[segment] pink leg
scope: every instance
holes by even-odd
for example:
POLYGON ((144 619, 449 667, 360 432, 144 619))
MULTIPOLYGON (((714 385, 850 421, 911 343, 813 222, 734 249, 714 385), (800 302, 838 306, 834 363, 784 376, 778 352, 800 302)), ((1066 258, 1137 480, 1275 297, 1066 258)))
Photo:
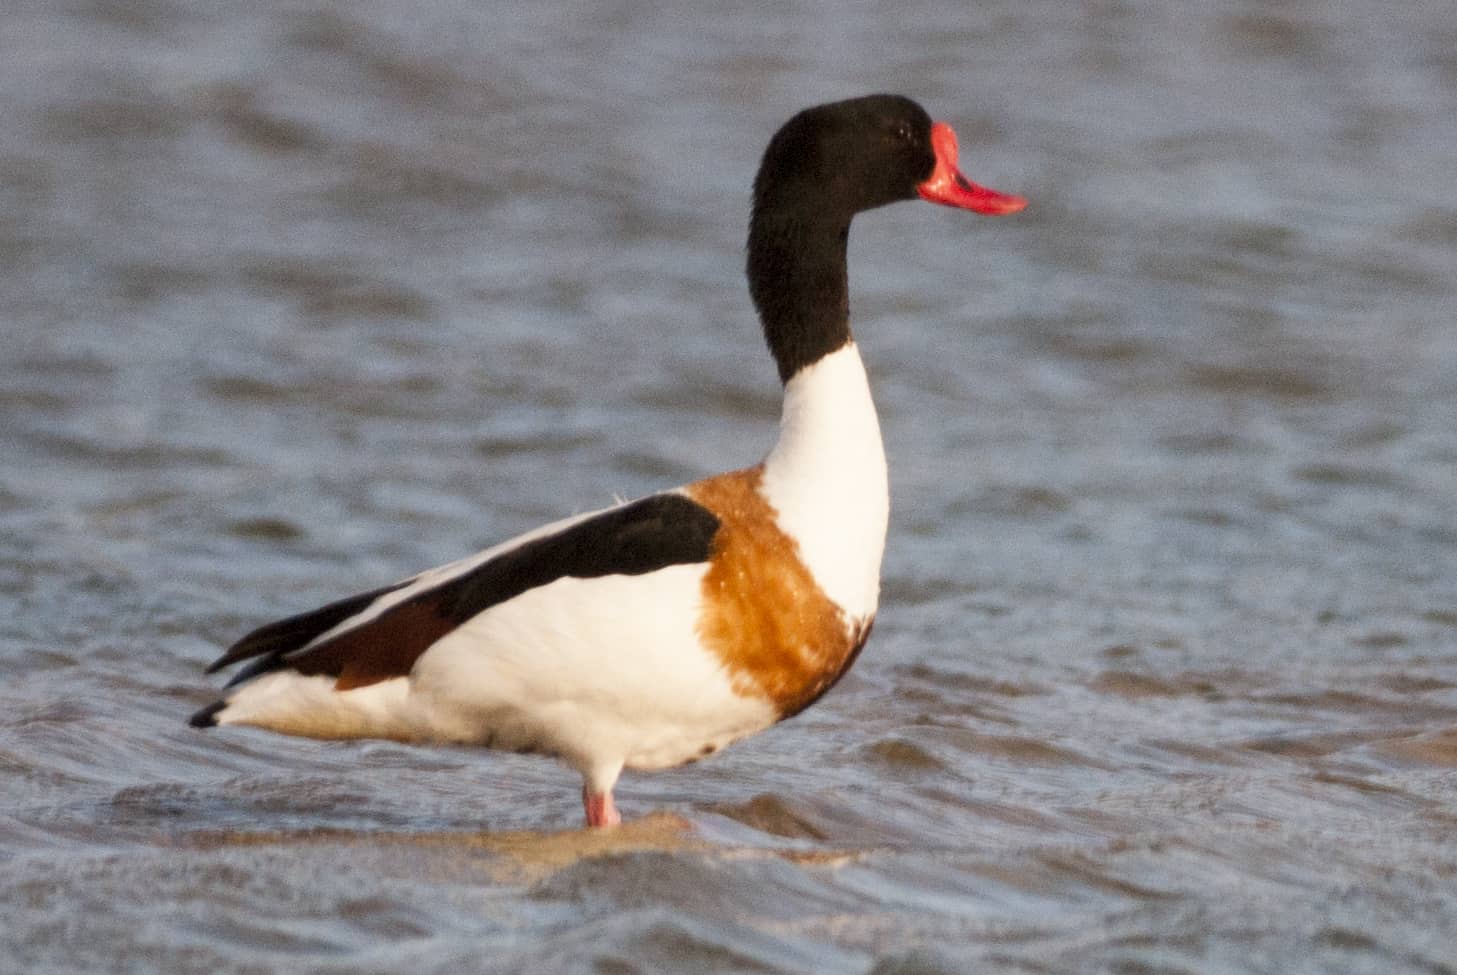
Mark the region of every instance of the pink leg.
POLYGON ((592 793, 586 785, 582 792, 587 825, 593 827, 615 826, 621 822, 621 818, 615 806, 610 789, 601 793, 592 793))

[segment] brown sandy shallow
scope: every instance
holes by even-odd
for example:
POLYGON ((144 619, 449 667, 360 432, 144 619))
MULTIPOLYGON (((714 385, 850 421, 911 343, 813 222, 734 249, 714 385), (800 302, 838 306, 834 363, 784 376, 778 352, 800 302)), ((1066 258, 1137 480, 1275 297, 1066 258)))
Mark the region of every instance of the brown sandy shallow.
POLYGON ((716 842, 706 837, 688 818, 660 811, 609 829, 581 829, 556 832, 518 831, 494 833, 459 832, 417 833, 362 831, 323 828, 292 831, 196 831, 177 840, 177 846, 203 851, 255 846, 336 848, 346 857, 351 849, 363 847, 374 853, 387 848, 426 848, 436 855, 456 850, 468 854, 494 883, 535 884, 564 869, 585 861, 643 853, 666 853, 729 860, 771 856, 799 865, 832 867, 848 863, 868 852, 827 849, 756 848, 716 842))

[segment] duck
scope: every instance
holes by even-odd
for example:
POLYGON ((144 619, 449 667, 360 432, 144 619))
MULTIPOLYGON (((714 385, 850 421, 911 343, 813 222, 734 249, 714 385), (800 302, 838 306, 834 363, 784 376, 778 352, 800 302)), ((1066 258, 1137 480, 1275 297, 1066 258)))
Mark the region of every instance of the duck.
POLYGON ((876 94, 810 107, 794 115, 771 137, 753 184, 746 265, 750 293, 783 387, 778 439, 759 463, 548 524, 459 560, 256 628, 227 648, 206 673, 241 665, 216 700, 190 717, 193 727, 246 726, 319 739, 382 739, 425 744, 478 746, 551 756, 580 773, 586 825, 600 828, 621 822, 613 791, 623 769, 659 770, 691 763, 805 710, 837 683, 864 648, 877 613, 889 511, 888 470, 865 366, 849 326, 847 236, 856 213, 915 198, 984 215, 1015 214, 1027 200, 973 183, 960 172, 956 131, 903 95, 876 94))

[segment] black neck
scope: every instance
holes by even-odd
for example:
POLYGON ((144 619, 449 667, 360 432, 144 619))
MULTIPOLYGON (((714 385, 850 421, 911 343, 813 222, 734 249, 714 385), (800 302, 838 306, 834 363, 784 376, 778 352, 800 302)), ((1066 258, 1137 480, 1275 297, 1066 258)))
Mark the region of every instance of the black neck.
POLYGON ((787 383, 797 372, 850 342, 846 253, 850 220, 846 217, 807 213, 803 206, 785 210, 756 205, 752 216, 748 244, 747 269, 751 294, 762 323, 767 344, 776 361, 781 381, 787 383))

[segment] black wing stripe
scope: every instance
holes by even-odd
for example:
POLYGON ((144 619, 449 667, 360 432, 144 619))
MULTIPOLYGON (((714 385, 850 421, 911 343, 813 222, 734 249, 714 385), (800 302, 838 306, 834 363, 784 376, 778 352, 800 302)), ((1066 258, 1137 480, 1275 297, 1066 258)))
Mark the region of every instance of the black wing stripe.
POLYGON ((239 681, 285 665, 305 675, 322 674, 336 677, 338 689, 345 690, 408 674, 418 657, 445 635, 474 616, 527 591, 565 577, 592 578, 610 575, 641 575, 673 565, 707 561, 720 522, 712 512, 682 495, 662 494, 618 507, 507 551, 465 573, 401 601, 370 620, 297 654, 307 642, 398 586, 339 601, 321 609, 262 628, 236 645, 213 669, 261 653, 269 654, 235 678, 239 681), (245 648, 250 642, 270 649, 245 648))
POLYGON ((502 554, 431 592, 439 594, 441 611, 452 623, 462 623, 490 607, 562 577, 591 578, 617 574, 640 575, 673 565, 706 561, 720 520, 710 511, 685 496, 662 493, 616 508, 502 554))
POLYGON ((362 611, 381 596, 407 585, 406 581, 336 601, 319 608, 271 623, 254 630, 236 642, 216 661, 208 667, 206 672, 210 674, 236 663, 257 656, 277 656, 298 649, 346 619, 362 611))

